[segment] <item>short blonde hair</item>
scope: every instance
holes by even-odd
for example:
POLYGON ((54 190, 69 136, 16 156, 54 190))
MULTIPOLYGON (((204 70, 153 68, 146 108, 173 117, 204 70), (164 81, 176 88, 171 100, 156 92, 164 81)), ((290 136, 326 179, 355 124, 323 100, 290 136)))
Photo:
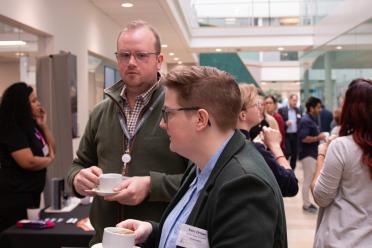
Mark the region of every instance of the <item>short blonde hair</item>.
POLYGON ((242 105, 241 110, 244 110, 249 106, 253 105, 257 99, 258 93, 257 94, 257 89, 253 84, 249 84, 243 83, 245 84, 239 84, 239 88, 241 93, 241 99, 242 105))

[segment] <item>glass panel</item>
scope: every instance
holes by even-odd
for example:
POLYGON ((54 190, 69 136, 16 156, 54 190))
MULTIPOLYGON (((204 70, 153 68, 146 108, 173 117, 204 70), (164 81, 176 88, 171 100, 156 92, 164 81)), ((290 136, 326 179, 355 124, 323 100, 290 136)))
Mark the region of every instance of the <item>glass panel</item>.
POLYGON ((338 98, 343 95, 348 84, 354 79, 359 77, 372 78, 372 19, 369 20, 321 47, 316 50, 310 52, 306 52, 300 55, 301 73, 301 78, 302 99, 306 99, 311 95, 319 96, 330 110, 335 109, 339 103, 338 98))

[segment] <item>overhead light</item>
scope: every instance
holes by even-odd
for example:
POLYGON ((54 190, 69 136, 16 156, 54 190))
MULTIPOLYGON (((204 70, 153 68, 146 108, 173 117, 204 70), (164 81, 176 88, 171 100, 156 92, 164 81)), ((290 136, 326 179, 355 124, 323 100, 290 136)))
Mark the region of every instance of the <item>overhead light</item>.
POLYGON ((19 46, 26 45, 26 42, 19 40, 15 40, 13 41, 0 41, 0 46, 19 46))
POLYGON ((180 59, 177 57, 175 57, 174 60, 177 61, 180 59))
POLYGON ((17 52, 14 54, 18 57, 25 56, 26 54, 22 52, 17 52))
POLYGON ((298 25, 299 23, 299 18, 297 17, 282 17, 284 18, 280 18, 279 21, 281 25, 298 25))
POLYGON ((167 48, 169 46, 166 44, 162 44, 161 47, 163 48, 167 48))
POLYGON ((216 48, 215 51, 217 52, 221 52, 223 50, 220 48, 216 48))
POLYGON ((128 2, 124 3, 122 3, 121 6, 125 8, 129 8, 134 6, 132 3, 128 2))
POLYGON ((178 61, 177 64, 181 65, 183 62, 182 61, 178 61))
POLYGON ((343 49, 343 47, 341 46, 337 46, 336 49, 339 50, 343 49))
POLYGON ((169 53, 170 56, 174 56, 176 54, 172 52, 169 53))
POLYGON ((277 48, 279 51, 283 51, 285 49, 283 47, 279 47, 277 48))

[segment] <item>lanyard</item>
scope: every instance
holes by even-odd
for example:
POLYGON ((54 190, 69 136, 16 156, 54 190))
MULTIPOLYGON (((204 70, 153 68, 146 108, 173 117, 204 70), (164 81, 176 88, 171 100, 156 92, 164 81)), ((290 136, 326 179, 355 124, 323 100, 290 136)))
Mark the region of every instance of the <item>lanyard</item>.
MULTIPOLYGON (((127 173, 127 164, 131 161, 130 150, 130 146, 133 139, 136 134, 142 126, 146 120, 147 120, 154 109, 161 100, 163 96, 165 93, 163 88, 161 88, 161 91, 159 95, 154 102, 145 113, 138 123, 137 124, 133 134, 131 136, 124 119, 125 115, 125 114, 120 105, 114 100, 114 102, 118 105, 119 111, 118 115, 119 119, 119 122, 124 134, 127 138, 128 139, 128 143, 127 148, 126 148, 122 157, 123 165, 122 171, 122 175, 126 175, 127 173)), ((125 140, 123 143, 125 144, 125 140)))
POLYGON ((140 120, 137 124, 134 132, 133 135, 130 135, 130 134, 124 119, 125 114, 120 106, 119 110, 120 112, 118 116, 119 116, 119 119, 120 125, 124 133, 128 140, 128 148, 126 149, 128 152, 130 145, 130 144, 136 134, 143 125, 146 120, 147 120, 154 109, 161 100, 163 96, 165 93, 163 88, 161 88, 161 92, 159 95, 140 120))
POLYGON ((40 131, 36 128, 34 129, 36 138, 41 141, 43 146, 47 145, 46 144, 46 142, 43 136, 40 131))

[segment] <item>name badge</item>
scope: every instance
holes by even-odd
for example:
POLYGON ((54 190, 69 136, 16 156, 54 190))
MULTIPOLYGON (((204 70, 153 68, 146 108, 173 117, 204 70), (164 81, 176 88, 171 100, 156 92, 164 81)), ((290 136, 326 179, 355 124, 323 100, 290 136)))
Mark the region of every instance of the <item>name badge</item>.
POLYGON ((209 248, 208 237, 208 233, 206 230, 196 227, 191 226, 186 224, 182 224, 180 228, 180 231, 177 240, 176 245, 181 247, 190 248, 209 248))
POLYGON ((43 155, 46 156, 49 154, 49 150, 48 145, 44 145, 44 147, 42 149, 43 155))

